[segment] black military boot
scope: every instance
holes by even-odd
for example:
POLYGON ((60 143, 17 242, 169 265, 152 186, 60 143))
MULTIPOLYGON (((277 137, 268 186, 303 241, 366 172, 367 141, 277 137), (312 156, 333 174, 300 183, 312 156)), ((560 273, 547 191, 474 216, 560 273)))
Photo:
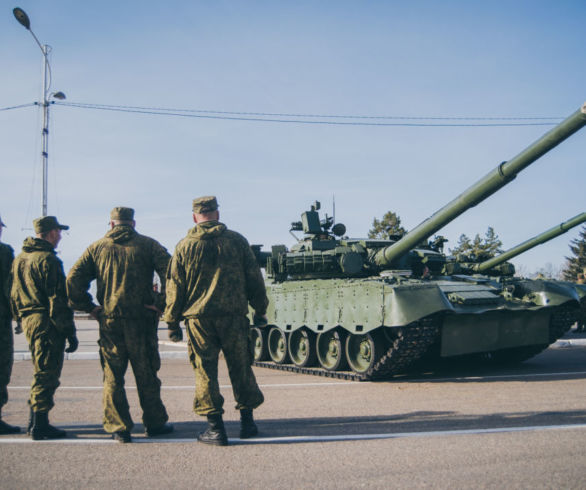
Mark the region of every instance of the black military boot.
POLYGON ((21 431, 20 427, 16 426, 13 426, 8 424, 1 419, 1 411, 0 414, 0 435, 2 435, 20 433, 21 431))
POLYGON ((131 433, 128 431, 117 431, 112 434, 112 438, 116 441, 122 443, 131 443, 132 441, 131 433))
POLYGON ((164 423, 163 425, 156 427, 146 427, 145 431, 146 435, 150 437, 167 434, 171 433, 175 430, 174 429, 173 425, 169 423, 164 423))
POLYGON ((31 437, 33 440, 56 439, 66 437, 66 432, 49 424, 48 417, 48 412, 33 412, 33 425, 31 429, 31 437))
POLYGON ((243 439, 254 437, 258 434, 258 429, 253 419, 253 409, 241 409, 240 412, 241 427, 240 428, 240 438, 243 439))
POLYGON ((32 408, 32 407, 29 406, 29 417, 27 429, 27 435, 31 436, 31 432, 34 420, 34 412, 32 408))
POLYGON ((228 446, 228 440, 221 414, 207 415, 208 424, 209 425, 206 431, 203 432, 198 435, 198 441, 207 444, 222 446, 228 446))

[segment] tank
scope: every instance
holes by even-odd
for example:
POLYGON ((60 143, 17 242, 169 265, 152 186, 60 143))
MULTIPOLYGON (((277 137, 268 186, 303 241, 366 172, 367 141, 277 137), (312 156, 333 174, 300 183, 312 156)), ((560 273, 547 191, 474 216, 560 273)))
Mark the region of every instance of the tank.
POLYGON ((347 238, 345 226, 330 217, 320 218, 318 201, 291 226, 291 231, 302 231, 305 236, 289 249, 284 245, 273 245, 270 252, 261 250, 260 244, 252 246, 259 264, 265 268, 267 293, 270 299, 266 324, 252 323, 250 333, 255 365, 318 375, 360 380, 387 379, 410 369, 422 360, 429 362, 449 358, 462 358, 498 361, 521 361, 535 355, 563 335, 575 321, 580 308, 578 293, 569 285, 550 281, 521 293, 510 287, 503 278, 446 272, 449 262, 443 252, 444 238, 434 234, 461 214, 484 200, 512 181, 522 170, 577 131, 586 125, 586 104, 512 159, 504 162, 404 236, 381 240, 347 238))
POLYGON ((507 261, 537 246, 545 243, 563 234, 586 221, 586 211, 576 216, 539 234, 504 252, 493 257, 461 256, 454 258, 446 264, 445 271, 449 274, 460 273, 465 272, 469 274, 479 273, 494 276, 513 276, 515 273, 515 267, 507 261))

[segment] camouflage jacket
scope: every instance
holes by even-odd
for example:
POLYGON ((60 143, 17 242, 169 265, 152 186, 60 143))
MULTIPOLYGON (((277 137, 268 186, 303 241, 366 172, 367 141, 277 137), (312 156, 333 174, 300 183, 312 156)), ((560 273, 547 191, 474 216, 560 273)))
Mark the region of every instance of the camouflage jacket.
POLYGON ((18 320, 32 313, 42 313, 47 315, 56 329, 66 336, 75 334, 75 327, 73 319, 73 311, 68 307, 67 300, 63 264, 57 256, 52 244, 44 239, 30 237, 24 240, 22 251, 15 259, 12 266, 11 307, 15 317, 18 320))
POLYGON ((0 243, 0 317, 2 318, 11 317, 10 302, 11 269, 14 258, 14 253, 12 247, 4 243, 0 243))
POLYGON ((155 305, 160 309, 164 309, 164 286, 166 271, 170 256, 166 249, 154 239, 137 233, 132 226, 118 225, 108 232, 105 236, 88 247, 69 272, 67 279, 67 289, 70 305, 76 310, 91 312, 96 306, 88 290, 93 279, 97 281, 97 300, 103 308, 103 314, 108 317, 135 318, 144 314, 146 305, 155 305), (162 284, 162 294, 154 293, 154 271, 158 274, 162 284))
POLYGON ((185 238, 178 243, 167 272, 167 303, 164 320, 171 323, 187 318, 239 315, 247 315, 249 302, 258 315, 266 314, 268 300, 261 272, 247 240, 242 235, 227 229, 225 225, 216 221, 203 222, 191 230, 185 238))

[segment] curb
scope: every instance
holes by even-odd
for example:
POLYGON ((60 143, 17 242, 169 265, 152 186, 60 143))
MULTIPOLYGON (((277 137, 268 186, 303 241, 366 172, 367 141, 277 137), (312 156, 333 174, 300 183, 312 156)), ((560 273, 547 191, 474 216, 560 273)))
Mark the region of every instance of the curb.
MULTIPOLYGON (((64 359, 67 360, 99 360, 99 352, 82 352, 80 353, 66 353, 64 359)), ((187 352, 179 351, 163 351, 159 353, 161 359, 188 359, 187 352)), ((31 360, 31 356, 30 352, 14 352, 14 361, 18 361, 31 360)))
MULTIPOLYGON (((586 339, 560 339, 549 346, 549 348, 560 349, 567 349, 577 347, 582 347, 586 346, 586 339)), ((73 353, 65 353, 65 360, 99 360, 99 352, 77 352, 73 353)), ((160 351, 159 354, 161 359, 188 359, 188 354, 186 350, 177 350, 175 351, 160 351)), ((14 361, 31 360, 31 354, 27 351, 16 351, 14 354, 14 361)), ((183 347, 186 349, 188 343, 184 342, 175 343, 168 341, 161 341, 158 345, 166 346, 183 347)))

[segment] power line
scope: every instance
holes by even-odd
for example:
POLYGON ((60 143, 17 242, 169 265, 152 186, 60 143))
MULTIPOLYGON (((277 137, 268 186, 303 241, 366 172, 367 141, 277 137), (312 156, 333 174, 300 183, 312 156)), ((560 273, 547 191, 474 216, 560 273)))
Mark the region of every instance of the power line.
POLYGON ((556 116, 552 117, 513 117, 509 116, 493 117, 436 116, 383 116, 361 115, 339 115, 327 114, 283 113, 250 112, 234 111, 226 111, 195 109, 185 109, 152 107, 102 104, 86 103, 61 102, 62 105, 72 105, 89 108, 112 109, 120 109, 139 110, 161 112, 176 112, 195 113, 254 116, 280 117, 333 118, 362 119, 386 119, 409 120, 552 120, 550 119, 560 120, 564 118, 556 116))
MULTIPOLYGON (((299 124, 357 126, 391 126, 414 127, 499 127, 522 126, 553 126, 564 118, 558 117, 490 116, 403 116, 399 115, 389 116, 355 115, 279 113, 228 111, 224 111, 197 109, 185 109, 101 104, 68 102, 59 102, 55 101, 54 104, 74 108, 164 116, 241 121, 299 124), (439 121, 453 121, 451 122, 437 122, 439 121)), ((1 111, 32 106, 38 103, 32 103, 12 107, 0 108, 1 111)))
POLYGON ((109 105, 66 102, 56 102, 54 104, 77 108, 155 115, 182 117, 241 121, 282 123, 362 126, 411 126, 415 127, 432 126, 455 127, 482 126, 541 126, 554 125, 554 122, 544 122, 548 120, 563 120, 559 117, 459 117, 451 116, 447 117, 427 116, 375 116, 353 115, 328 115, 273 113, 222 111, 217 111, 193 109, 180 109, 149 107, 109 105), (483 121, 543 121, 541 122, 508 122, 454 123, 400 122, 369 122, 359 121, 362 119, 392 120, 401 121, 409 120, 414 121, 438 120, 483 121), (326 119, 355 119, 355 121, 331 121, 326 119), (298 118, 314 118, 323 120, 311 120, 298 118), (282 119, 284 117, 292 119, 282 119))
POLYGON ((38 104, 36 102, 32 102, 34 103, 23 104, 15 106, 0 108, 0 111, 5 111, 27 107, 33 106, 38 104))

